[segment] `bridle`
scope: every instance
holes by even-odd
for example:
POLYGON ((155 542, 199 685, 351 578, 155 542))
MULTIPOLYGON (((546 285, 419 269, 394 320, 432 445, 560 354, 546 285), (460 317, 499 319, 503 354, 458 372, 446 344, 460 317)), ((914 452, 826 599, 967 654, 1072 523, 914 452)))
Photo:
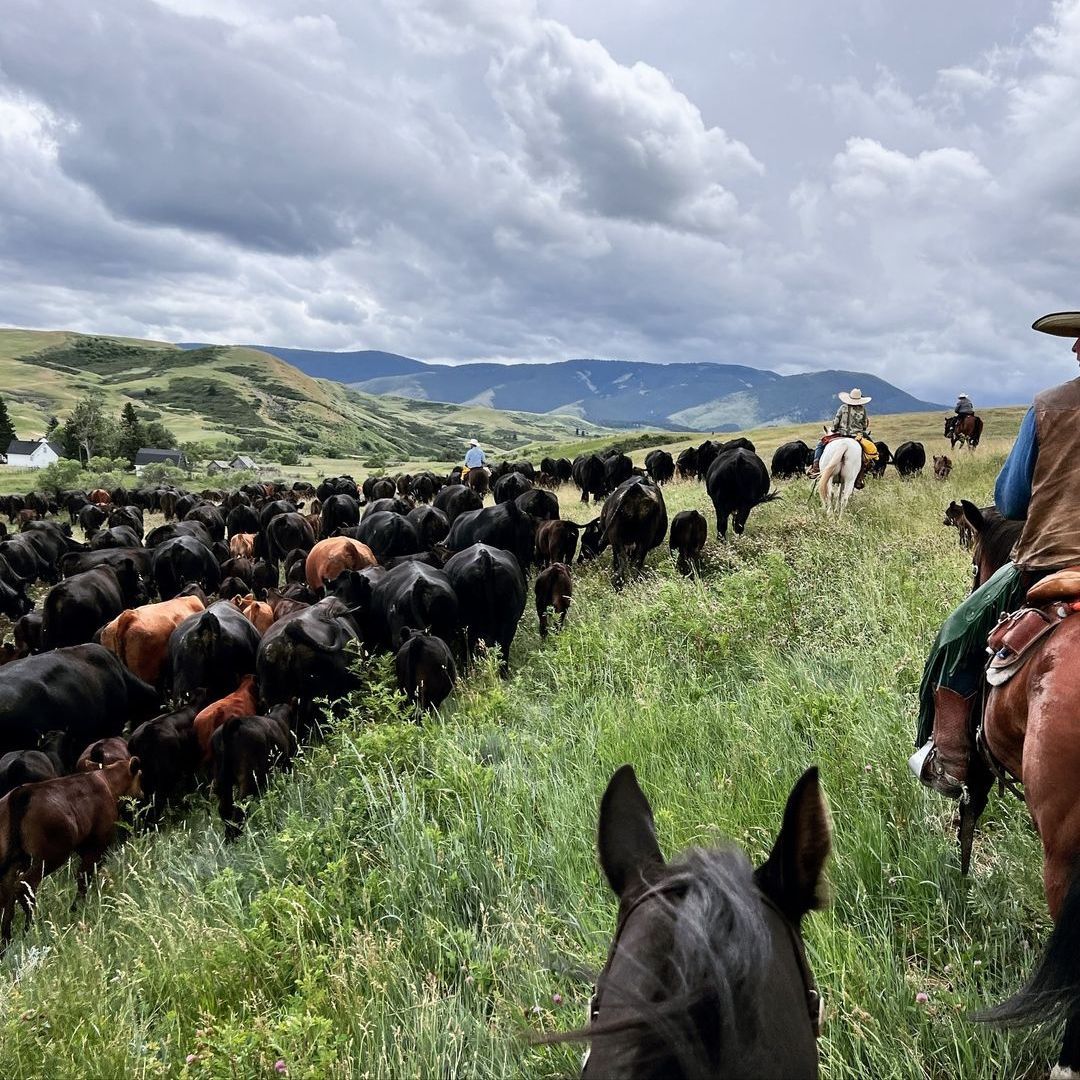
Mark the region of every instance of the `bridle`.
MULTIPOLYGON (((820 1038, 824 1015, 824 999, 818 988, 806 957, 804 942, 789 919, 774 901, 759 888, 758 895, 763 905, 775 913, 785 929, 802 981, 807 1012, 815 1039, 820 1038)), ((685 887, 685 879, 675 879, 650 886, 641 892, 619 917, 606 964, 598 977, 588 1004, 588 1026, 592 1028, 599 1016, 602 984, 616 954, 620 939, 632 915, 647 902, 661 896, 683 891, 685 887)), ((582 1070, 587 1065, 591 1051, 591 1043, 582 1057, 582 1070)))

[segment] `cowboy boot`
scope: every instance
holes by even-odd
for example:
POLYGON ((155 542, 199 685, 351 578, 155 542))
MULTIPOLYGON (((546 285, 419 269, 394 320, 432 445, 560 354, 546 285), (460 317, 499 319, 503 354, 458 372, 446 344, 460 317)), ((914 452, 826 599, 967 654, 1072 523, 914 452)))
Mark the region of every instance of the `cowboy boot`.
POLYGON ((868 470, 868 466, 864 459, 864 463, 855 481, 854 485, 855 489, 862 490, 865 486, 865 478, 868 470))
POLYGON ((949 798, 961 798, 967 781, 969 760, 973 749, 970 734, 970 719, 976 695, 963 696, 945 687, 938 687, 934 694, 935 707, 931 750, 924 758, 919 777, 921 782, 949 798))

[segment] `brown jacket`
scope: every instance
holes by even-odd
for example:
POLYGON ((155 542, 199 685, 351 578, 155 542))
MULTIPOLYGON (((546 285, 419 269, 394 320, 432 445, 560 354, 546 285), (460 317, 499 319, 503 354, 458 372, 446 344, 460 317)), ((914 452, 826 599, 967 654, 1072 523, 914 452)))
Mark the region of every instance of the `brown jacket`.
POLYGON ((1024 528, 1013 552, 1013 561, 1024 570, 1056 570, 1080 564, 1080 378, 1043 392, 1035 398, 1034 407, 1038 450, 1032 483, 1032 492, 1024 528))

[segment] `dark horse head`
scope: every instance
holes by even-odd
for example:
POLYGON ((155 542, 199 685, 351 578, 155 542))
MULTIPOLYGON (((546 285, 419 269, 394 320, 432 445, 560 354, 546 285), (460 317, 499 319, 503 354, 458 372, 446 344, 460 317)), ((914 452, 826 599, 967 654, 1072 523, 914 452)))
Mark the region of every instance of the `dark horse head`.
POLYGON ((598 847, 601 866, 620 903, 617 930, 593 1000, 588 1030, 578 1034, 592 1042, 582 1074, 588 1077, 813 1077, 817 1075, 816 1037, 820 1020, 820 999, 804 953, 800 927, 804 914, 822 904, 823 868, 831 847, 829 816, 814 767, 802 776, 789 796, 780 832, 768 860, 755 871, 739 849, 690 849, 670 864, 665 862, 655 836, 651 808, 629 764, 613 774, 600 807, 598 847))

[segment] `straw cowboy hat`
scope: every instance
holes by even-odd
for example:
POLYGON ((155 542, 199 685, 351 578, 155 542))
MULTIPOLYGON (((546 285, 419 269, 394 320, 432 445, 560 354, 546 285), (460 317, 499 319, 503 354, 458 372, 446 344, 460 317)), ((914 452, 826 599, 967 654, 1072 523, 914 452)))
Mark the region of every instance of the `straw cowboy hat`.
POLYGON ((850 393, 840 392, 838 396, 843 403, 850 406, 863 406, 873 400, 868 396, 864 396, 859 388, 853 388, 850 393))
POLYGON ((1063 337, 1080 338, 1080 311, 1067 311, 1048 314, 1036 320, 1032 325, 1033 329, 1040 332, 1063 337))
POLYGON ((469 445, 472 446, 479 446, 479 445, 478 441, 474 438, 469 440, 469 445))

